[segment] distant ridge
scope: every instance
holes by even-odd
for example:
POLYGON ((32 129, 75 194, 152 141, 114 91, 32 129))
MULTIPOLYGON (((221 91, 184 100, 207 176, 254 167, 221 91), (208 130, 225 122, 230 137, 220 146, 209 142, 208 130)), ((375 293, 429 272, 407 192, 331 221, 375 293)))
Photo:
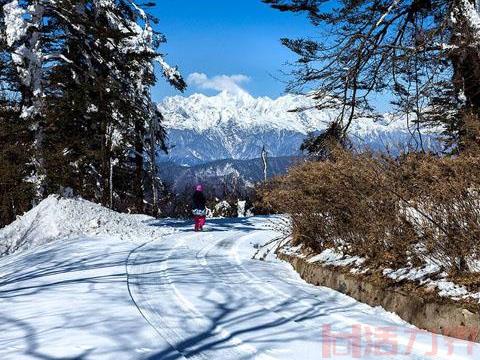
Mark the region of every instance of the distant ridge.
MULTIPOLYGON (((308 133, 321 131, 337 116, 336 111, 315 109, 313 100, 305 96, 288 94, 275 99, 264 97, 255 98, 244 92, 234 94, 224 91, 215 96, 207 96, 200 94, 194 94, 188 97, 176 96, 167 98, 157 106, 165 118, 164 124, 168 130, 169 144, 173 147, 169 156, 162 156, 163 161, 169 160, 177 164, 196 165, 222 159, 251 159, 259 157, 263 146, 265 146, 271 157, 296 156, 300 155, 299 148, 308 133), (302 112, 291 112, 297 108, 310 109, 302 112)), ((385 121, 375 122, 371 119, 361 119, 353 124, 351 130, 352 139, 357 144, 381 151, 385 146, 404 144, 412 139, 404 121, 385 121)), ((426 139, 428 147, 430 139, 426 139)))
MULTIPOLYGON (((227 159, 214 161, 204 164, 192 166, 181 166, 171 162, 159 163, 159 170, 160 175, 165 184, 175 191, 181 193, 186 190, 190 190, 197 183, 206 184, 210 192, 217 196, 221 196, 224 190, 232 191, 235 186, 241 191, 251 188, 257 183, 263 180, 263 161, 259 159, 239 160, 227 159)), ((286 173, 291 166, 304 160, 299 157, 278 157, 276 158, 268 158, 267 174, 268 178, 286 173)))

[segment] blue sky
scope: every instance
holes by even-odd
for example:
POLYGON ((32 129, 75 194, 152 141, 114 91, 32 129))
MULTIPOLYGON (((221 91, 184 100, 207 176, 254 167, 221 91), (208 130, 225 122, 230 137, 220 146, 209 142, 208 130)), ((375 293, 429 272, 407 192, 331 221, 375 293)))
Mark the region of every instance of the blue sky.
MULTIPOLYGON (((272 9, 258 0, 240 0, 234 1, 208 0, 204 1, 194 0, 159 0, 153 12, 160 20, 158 29, 167 36, 168 42, 160 50, 167 55, 166 60, 171 64, 177 64, 186 79, 189 74, 196 73, 186 95, 196 92, 201 92, 211 95, 224 86, 234 86, 238 84, 254 96, 264 96, 277 97, 284 92, 285 85, 279 78, 285 80, 285 76, 281 74, 281 70, 288 70, 284 63, 295 60, 295 56, 280 44, 281 37, 313 36, 313 29, 304 15, 295 15, 283 13, 272 9)), ((154 100, 160 100, 166 96, 179 94, 166 83, 160 79, 153 92, 154 100)))

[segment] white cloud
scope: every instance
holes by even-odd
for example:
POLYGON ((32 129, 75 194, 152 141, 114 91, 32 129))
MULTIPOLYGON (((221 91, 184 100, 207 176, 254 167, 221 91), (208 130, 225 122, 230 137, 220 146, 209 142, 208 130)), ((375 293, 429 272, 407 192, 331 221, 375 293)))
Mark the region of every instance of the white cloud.
POLYGON ((233 94, 246 93, 248 92, 240 85, 249 81, 250 81, 250 77, 242 74, 230 75, 218 75, 210 78, 206 74, 202 73, 195 73, 190 74, 187 79, 187 83, 191 86, 206 90, 227 91, 233 94))

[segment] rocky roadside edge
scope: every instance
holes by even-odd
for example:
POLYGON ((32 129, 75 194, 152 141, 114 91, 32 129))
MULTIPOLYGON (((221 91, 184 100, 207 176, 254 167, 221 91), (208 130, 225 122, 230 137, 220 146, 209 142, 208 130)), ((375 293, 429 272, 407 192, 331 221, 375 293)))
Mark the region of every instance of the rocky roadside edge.
POLYGON ((289 262, 304 280, 314 285, 328 287, 347 295, 359 301, 372 306, 381 306, 386 310, 394 313, 404 320, 421 329, 439 334, 480 343, 480 314, 479 307, 472 304, 464 303, 441 297, 434 293, 427 292, 413 282, 407 282, 400 284, 389 281, 384 277, 374 275, 356 274, 351 273, 349 267, 330 266, 319 263, 308 263, 308 257, 302 257, 297 254, 286 253, 280 248, 276 251, 279 259, 289 262))

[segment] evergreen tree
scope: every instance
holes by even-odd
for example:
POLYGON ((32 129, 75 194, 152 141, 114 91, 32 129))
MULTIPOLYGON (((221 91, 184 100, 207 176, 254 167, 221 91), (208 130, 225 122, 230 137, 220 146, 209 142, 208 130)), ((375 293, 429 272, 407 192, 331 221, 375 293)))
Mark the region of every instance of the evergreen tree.
MULTIPOLYGON (((23 145, 30 157, 24 163, 24 168, 33 167, 33 172, 22 180, 32 182, 36 190, 36 198, 40 199, 51 193, 73 193, 121 210, 144 211, 145 185, 149 184, 155 200, 159 190, 156 172, 155 155, 157 150, 164 148, 165 132, 161 124, 162 118, 151 98, 150 89, 157 81, 154 71, 154 63, 159 64, 168 82, 183 92, 186 85, 176 68, 169 67, 157 49, 166 39, 154 30, 151 24, 157 21, 143 9, 130 0, 80 0, 13 0, 1 2, 3 31, 6 35, 2 44, 2 55, 11 56, 10 68, 18 79, 18 103, 16 109, 31 140, 23 145)), ((144 8, 154 5, 148 2, 144 8)))
POLYGON ((22 1, 14 0, 9 2, 5 1, 2 7, 4 20, 7 46, 18 75, 19 83, 19 91, 21 95, 21 110, 20 117, 29 124, 34 136, 31 161, 34 171, 30 178, 35 188, 35 202, 39 201, 45 194, 45 175, 43 142, 44 132, 43 101, 44 71, 43 67, 44 57, 44 43, 47 31, 44 20, 49 0, 40 0, 22 1))
POLYGON ((150 96, 150 90, 156 81, 153 64, 157 61, 163 67, 164 73, 170 83, 182 91, 185 87, 185 83, 176 70, 167 65, 157 50, 161 43, 165 41, 163 36, 155 32, 151 26, 151 21, 156 21, 144 11, 130 2, 124 2, 120 1, 117 6, 105 9, 108 15, 110 29, 117 35, 110 37, 119 41, 113 45, 117 50, 118 61, 115 65, 117 76, 114 80, 120 92, 116 102, 117 110, 117 118, 121 120, 117 132, 124 143, 123 147, 128 150, 124 154, 130 161, 121 161, 118 167, 120 171, 128 175, 130 166, 134 175, 124 178, 122 182, 128 182, 131 178, 131 187, 126 191, 132 195, 133 204, 129 209, 140 212, 144 210, 145 195, 145 178, 155 179, 157 174, 145 175, 150 171, 154 171, 156 166, 148 165, 144 158, 154 153, 145 148, 147 138, 149 138, 148 143, 153 147, 162 146, 165 133, 161 127, 159 114, 150 96))
MULTIPOLYGON (((31 137, 27 120, 20 118, 22 99, 20 89, 21 85, 12 56, 9 45, 11 39, 7 36, 4 12, 0 16, 0 145, 0 227, 14 220, 16 216, 21 214, 28 209, 32 195, 30 184, 25 181, 31 174, 32 169, 30 165, 30 149, 31 137)), ((6 1, 0 1, 0 8, 4 5, 6 1)))

